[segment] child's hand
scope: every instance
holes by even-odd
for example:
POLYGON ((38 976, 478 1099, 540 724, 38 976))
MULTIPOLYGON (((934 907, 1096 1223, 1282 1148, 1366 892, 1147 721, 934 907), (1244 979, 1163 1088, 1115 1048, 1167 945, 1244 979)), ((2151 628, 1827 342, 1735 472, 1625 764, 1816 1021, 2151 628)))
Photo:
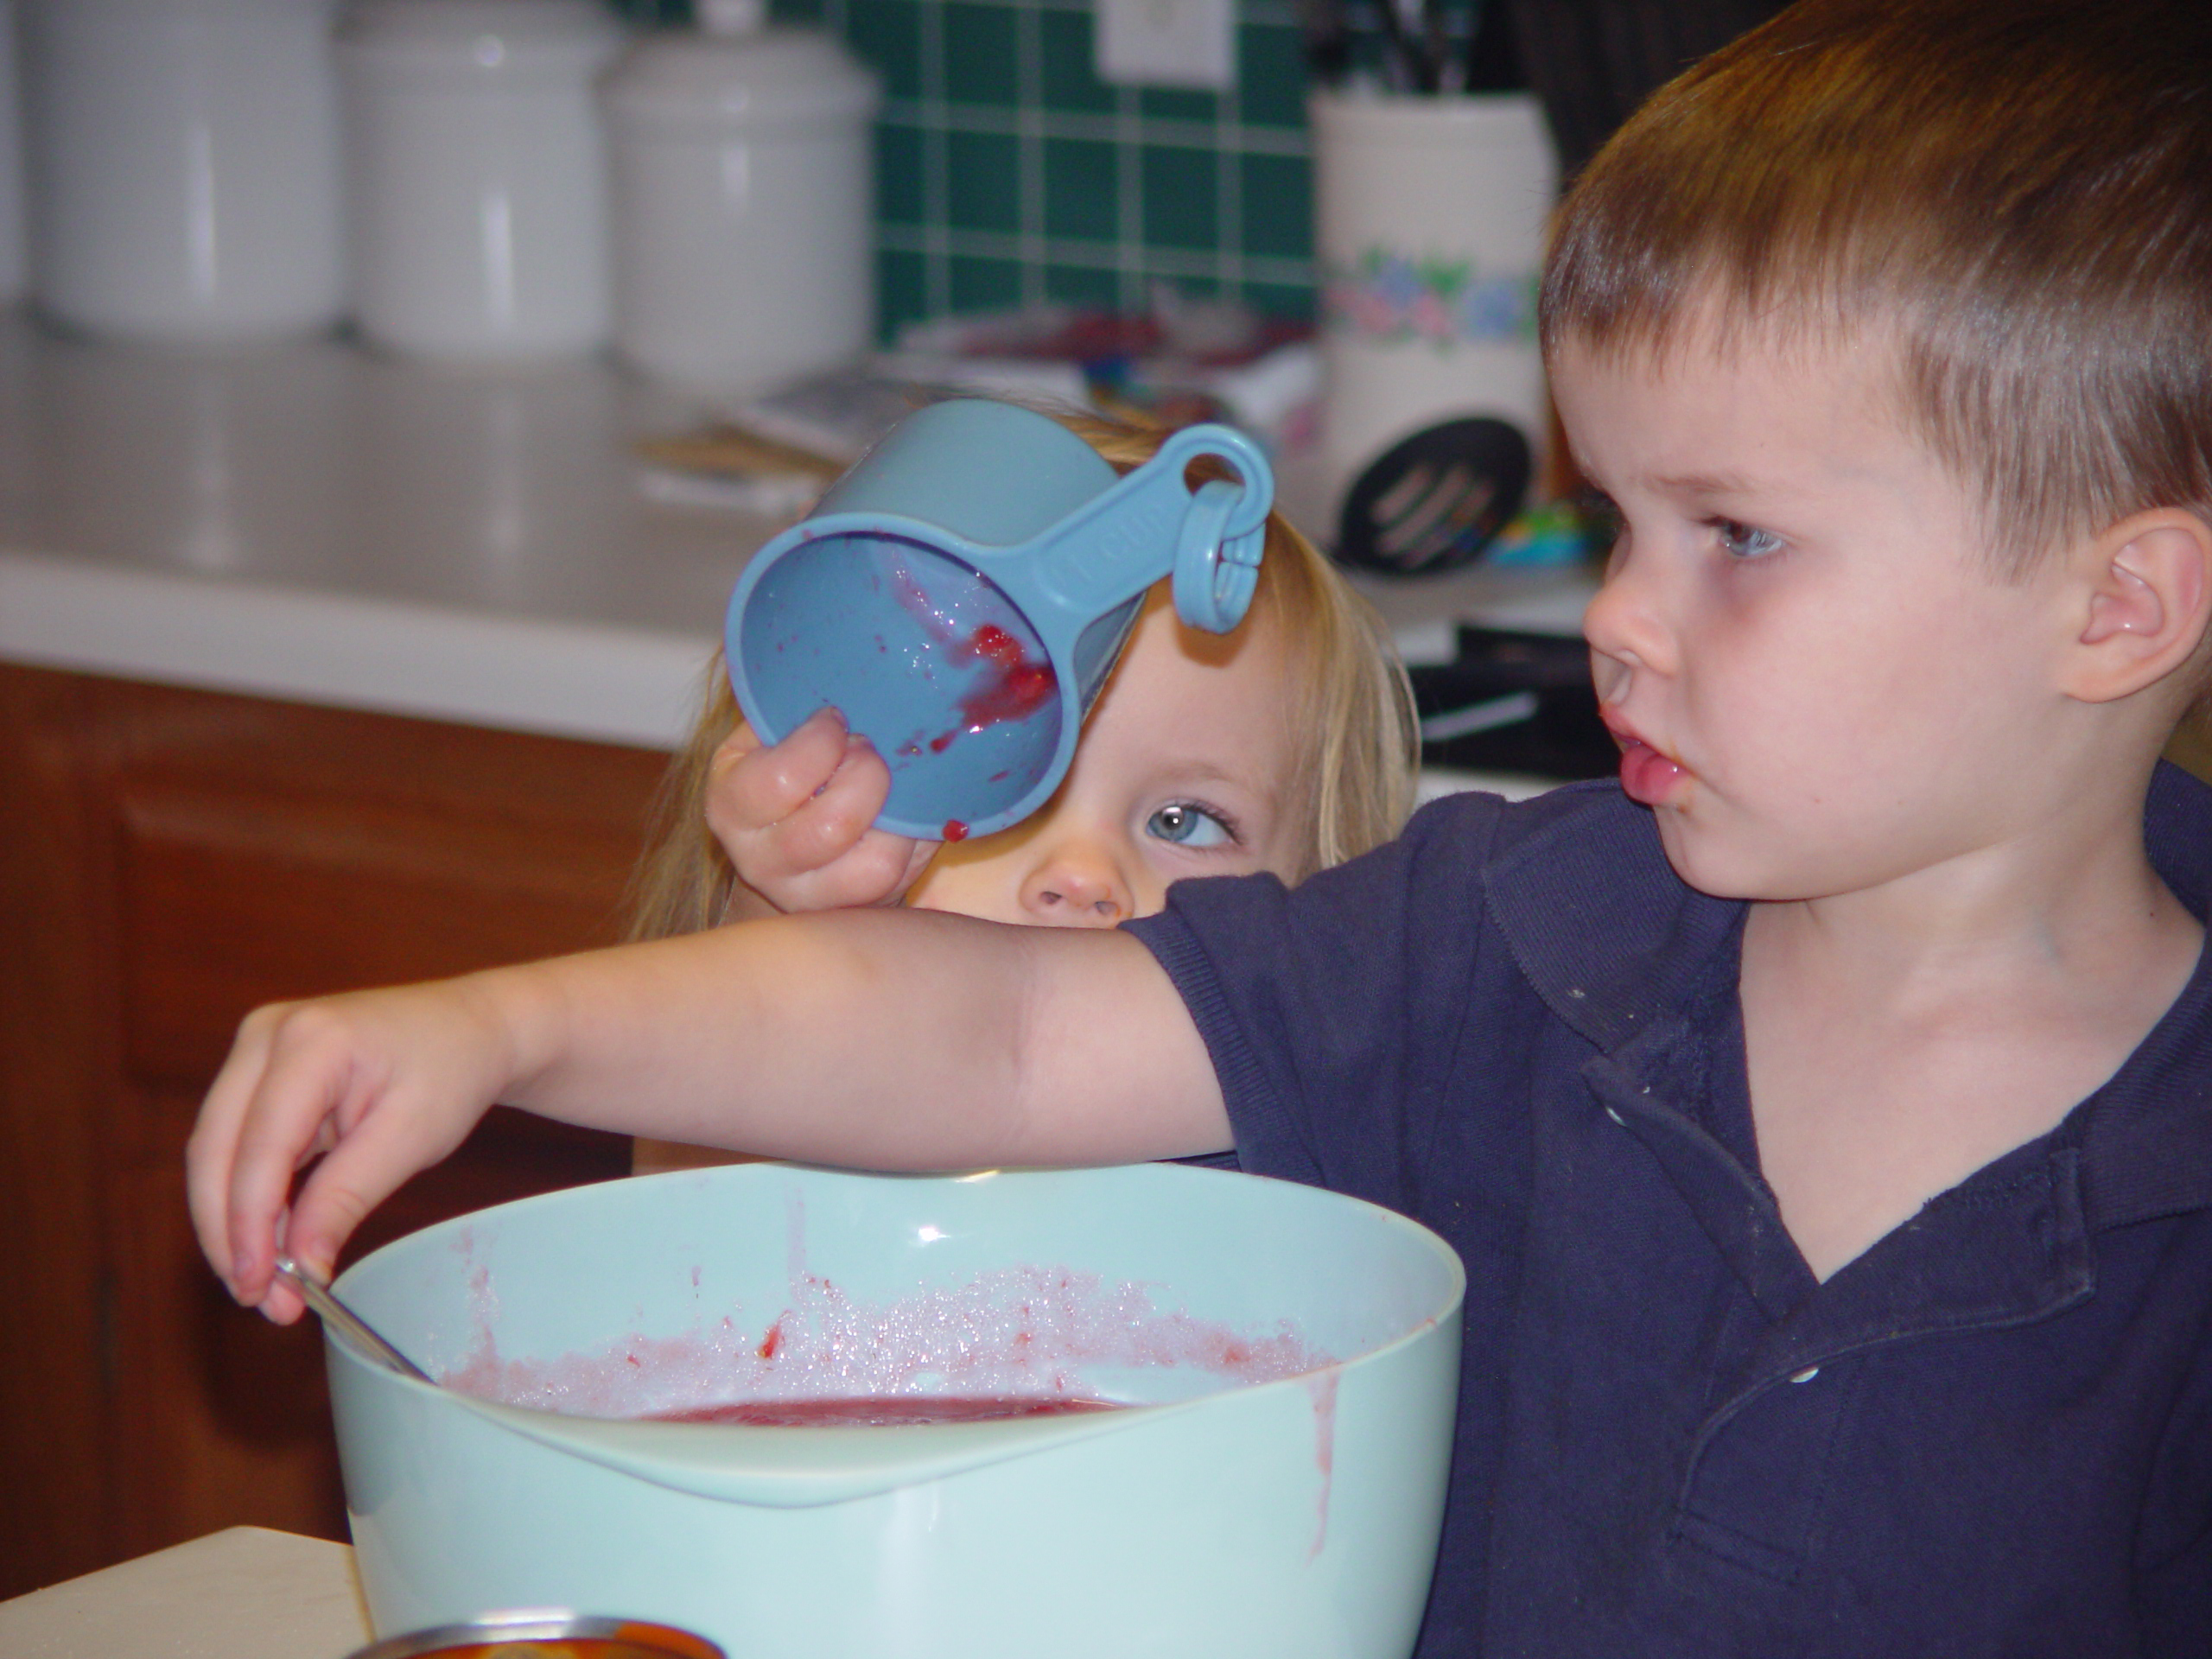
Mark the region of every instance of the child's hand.
POLYGON ((873 829, 891 787, 888 766, 865 738, 849 734, 840 714, 826 708, 769 747, 742 721, 711 760, 705 800, 709 826, 733 862, 741 887, 777 912, 791 912, 897 903, 926 867, 938 845, 873 829))
POLYGON ((204 1252, 238 1300, 283 1324, 296 1319, 303 1306, 291 1287, 272 1278, 272 1261, 280 1249, 327 1278, 347 1236, 370 1211, 413 1174, 451 1153, 512 1080, 515 1043, 491 1001, 465 979, 261 1007, 247 1017, 204 1104, 186 1151, 191 1215, 204 1252), (321 1154, 321 1160, 289 1206, 289 1186, 298 1168, 321 1154))

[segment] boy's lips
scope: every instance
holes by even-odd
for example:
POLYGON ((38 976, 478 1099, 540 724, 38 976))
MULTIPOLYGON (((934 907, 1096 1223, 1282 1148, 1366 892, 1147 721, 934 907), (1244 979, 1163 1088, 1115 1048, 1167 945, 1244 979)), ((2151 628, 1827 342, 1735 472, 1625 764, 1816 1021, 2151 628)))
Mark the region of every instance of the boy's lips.
POLYGON ((1645 741, 1629 723, 1610 709, 1601 709, 1601 717, 1621 748, 1620 776, 1624 791, 1632 799, 1647 805, 1659 806, 1675 795, 1689 775, 1686 768, 1645 741))

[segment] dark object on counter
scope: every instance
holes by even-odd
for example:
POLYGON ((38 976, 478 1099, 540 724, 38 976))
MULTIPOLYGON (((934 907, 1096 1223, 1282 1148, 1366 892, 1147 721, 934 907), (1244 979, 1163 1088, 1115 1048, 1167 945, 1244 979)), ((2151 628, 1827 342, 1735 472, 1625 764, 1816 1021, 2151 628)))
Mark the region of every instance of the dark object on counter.
POLYGON ((1560 151, 1562 180, 1570 180, 1646 96, 1671 77, 1781 10, 1787 0, 1419 0, 1419 29, 1396 0, 1300 0, 1308 71, 1314 85, 1339 88, 1363 74, 1393 92, 1439 93, 1535 90, 1560 151))
POLYGON ((1528 438, 1509 422, 1490 417, 1458 418, 1420 430, 1384 452, 1356 480, 1344 499, 1334 552, 1339 562, 1357 568, 1398 575, 1433 574, 1472 561, 1521 508, 1531 478, 1532 454, 1528 438))
POLYGON ((355 1653, 350 1659, 725 1659, 724 1649, 703 1638, 671 1627, 635 1621, 583 1616, 560 1608, 490 1613, 469 1622, 388 1637, 355 1653))
POLYGON ((1610 776, 1618 768, 1618 748, 1599 717, 1586 646, 1579 638, 1466 626, 1459 631, 1459 655, 1452 664, 1414 665, 1409 669, 1421 725, 1422 765, 1449 769, 1517 772, 1565 780, 1610 776))
POLYGON ((1491 0, 1495 5, 1510 6, 1519 66, 1541 99, 1560 151, 1562 180, 1570 180, 1638 105, 1662 83, 1782 10, 1786 0, 1491 0))
POLYGON ((1339 89, 1358 74, 1373 78, 1389 92, 1433 95, 1527 90, 1506 0, 1300 0, 1299 10, 1310 78, 1316 86, 1339 89))

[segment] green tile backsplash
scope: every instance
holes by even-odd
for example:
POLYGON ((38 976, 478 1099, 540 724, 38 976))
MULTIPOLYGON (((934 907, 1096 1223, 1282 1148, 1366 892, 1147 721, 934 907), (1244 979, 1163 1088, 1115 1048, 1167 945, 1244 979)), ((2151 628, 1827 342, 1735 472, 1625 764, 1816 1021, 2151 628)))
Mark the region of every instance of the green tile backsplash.
MULTIPOLYGON (((1191 295, 1240 299, 1271 314, 1310 315, 1313 297, 1304 71, 1294 0, 1239 0, 1239 86, 1223 94, 1103 85, 1093 73, 1091 0, 773 0, 777 16, 825 23, 883 76, 887 99, 876 133, 880 323, 887 340, 902 323, 961 310, 1057 300, 1143 308, 1153 282, 1166 278, 1191 295)), ((686 11, 680 0, 626 0, 622 9, 639 19, 674 21, 686 11)))

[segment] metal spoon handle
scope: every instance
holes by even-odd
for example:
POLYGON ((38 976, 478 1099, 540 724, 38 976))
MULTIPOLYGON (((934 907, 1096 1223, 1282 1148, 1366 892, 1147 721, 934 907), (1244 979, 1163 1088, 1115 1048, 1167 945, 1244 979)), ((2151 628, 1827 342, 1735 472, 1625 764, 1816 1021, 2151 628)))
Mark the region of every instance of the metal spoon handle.
POLYGON ((273 1264, 275 1272, 293 1285, 310 1307, 328 1325, 335 1327, 358 1347, 393 1370, 428 1383, 435 1381, 358 1316, 331 1290, 326 1282, 287 1256, 278 1255, 273 1264))

